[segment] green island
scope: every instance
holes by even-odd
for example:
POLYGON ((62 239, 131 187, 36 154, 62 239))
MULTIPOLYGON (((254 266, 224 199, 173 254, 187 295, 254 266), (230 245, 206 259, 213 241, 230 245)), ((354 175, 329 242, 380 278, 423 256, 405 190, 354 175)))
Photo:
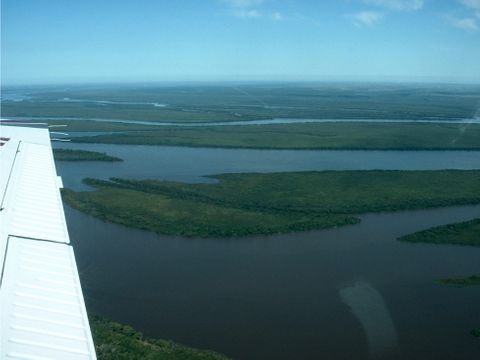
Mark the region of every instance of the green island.
MULTIPOLYGON (((400 237, 398 240, 416 243, 447 244, 469 246, 480 246, 480 219, 474 219, 472 220, 458 223, 454 223, 436 227, 434 227, 421 231, 400 237)), ((463 278, 454 278, 437 280, 438 284, 461 288, 480 285, 480 276, 474 276, 463 278)), ((480 329, 470 330, 471 336, 480 337, 480 329)))
POLYGON ((141 333, 128 326, 96 316, 90 316, 90 325, 95 345, 96 355, 99 360, 195 360, 229 360, 226 356, 212 351, 195 349, 166 340, 147 338, 141 333))
POLYGON ((441 279, 436 282, 442 285, 447 285, 457 287, 464 287, 475 286, 480 285, 480 276, 474 276, 476 275, 464 278, 457 278, 441 279))
POLYGON ((444 225, 442 226, 434 227, 421 231, 403 236, 399 238, 400 241, 404 241, 416 243, 448 244, 457 245, 476 246, 480 246, 480 219, 474 219, 469 221, 444 225))
POLYGON ((343 171, 230 174, 211 176, 219 182, 212 184, 195 184, 150 180, 129 180, 113 178, 109 181, 86 179, 85 183, 98 190, 89 192, 75 192, 66 188, 63 192, 63 198, 67 204, 86 213, 104 220, 164 234, 197 237, 225 237, 292 232, 334 227, 358 222, 356 215, 369 212, 394 211, 480 203, 480 171, 343 171))
POLYGON ((123 161, 122 159, 108 155, 105 153, 91 151, 72 149, 53 149, 54 158, 58 161, 101 161, 114 162, 123 161))
POLYGON ((465 124, 398 123, 348 122, 346 123, 316 123, 265 125, 222 126, 194 127, 159 127, 145 131, 131 131, 126 133, 108 134, 84 137, 74 137, 72 141, 82 143, 139 144, 146 145, 160 145, 202 147, 278 149, 327 149, 336 150, 340 149, 359 150, 476 150, 480 149, 480 124, 471 125, 465 124))

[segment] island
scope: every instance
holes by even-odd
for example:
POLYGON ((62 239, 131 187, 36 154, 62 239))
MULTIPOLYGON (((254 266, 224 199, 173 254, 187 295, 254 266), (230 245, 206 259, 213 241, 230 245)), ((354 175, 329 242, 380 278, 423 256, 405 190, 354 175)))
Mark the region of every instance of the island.
POLYGON ((480 219, 474 219, 469 221, 444 225, 430 228, 425 230, 406 235, 399 238, 400 241, 419 243, 446 244, 472 246, 480 246, 480 219))
POLYGON ((456 278, 442 279, 436 282, 443 285, 447 285, 457 287, 464 287, 475 286, 480 285, 480 276, 469 276, 471 277, 461 278, 456 278))
MULTIPOLYGON (((416 243, 427 243, 440 245, 444 244, 468 246, 480 246, 480 219, 474 219, 472 220, 458 223, 454 223, 430 228, 425 230, 410 234, 397 238, 401 241, 416 243)), ((460 288, 480 285, 480 276, 473 276, 463 278, 459 278, 441 279, 437 281, 438 284, 451 286, 460 288)), ((480 330, 473 330, 469 333, 476 337, 480 337, 480 330)))
POLYGON ((93 151, 80 150, 74 149, 53 149, 54 158, 58 161, 97 161, 116 162, 123 161, 122 159, 102 153, 93 151))
POLYGON ((74 129, 95 131, 124 130, 119 133, 108 132, 94 136, 76 137, 71 141, 81 143, 92 143, 205 147, 303 150, 307 149, 328 150, 480 150, 480 124, 418 123, 361 122, 357 121, 346 122, 302 123, 299 119, 299 123, 260 125, 195 126, 160 126, 143 128, 133 124, 112 124, 106 125, 93 122, 78 121, 71 125, 74 129))
POLYGON ((113 178, 109 181, 90 179, 84 179, 85 183, 98 191, 78 192, 67 189, 63 190, 63 198, 68 205, 103 220, 164 234, 191 237, 237 237, 264 234, 283 233, 335 227, 359 222, 357 215, 362 213, 407 210, 480 203, 480 171, 445 170, 441 171, 339 171, 227 174, 212 176, 218 183, 208 184, 196 184, 151 180, 133 180, 113 178))

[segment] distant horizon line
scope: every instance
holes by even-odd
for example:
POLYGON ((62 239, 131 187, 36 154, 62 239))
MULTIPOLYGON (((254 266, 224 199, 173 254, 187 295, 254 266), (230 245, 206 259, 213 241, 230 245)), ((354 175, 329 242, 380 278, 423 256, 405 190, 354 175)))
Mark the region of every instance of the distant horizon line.
POLYGON ((262 80, 258 79, 244 80, 184 80, 92 80, 80 81, 61 81, 5 82, 0 82, 0 88, 26 87, 59 86, 72 86, 115 85, 119 86, 124 85, 205 85, 240 84, 284 84, 288 85, 301 84, 366 84, 370 83, 379 84, 417 84, 440 85, 480 85, 480 79, 469 80, 465 79, 445 79, 424 77, 404 78, 391 77, 382 79, 344 79, 336 78, 329 79, 307 80, 303 79, 279 80, 266 79, 262 80))

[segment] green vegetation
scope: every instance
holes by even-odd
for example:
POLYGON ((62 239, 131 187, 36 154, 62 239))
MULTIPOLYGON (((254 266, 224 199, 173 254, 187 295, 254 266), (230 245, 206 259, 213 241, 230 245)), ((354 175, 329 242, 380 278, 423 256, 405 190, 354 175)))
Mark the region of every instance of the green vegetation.
POLYGON ((154 125, 150 125, 134 124, 118 122, 99 121, 89 120, 48 120, 49 125, 67 125, 63 128, 69 132, 75 131, 76 132, 112 132, 135 131, 158 130, 160 126, 154 125))
POLYGON ((187 236, 214 237, 241 236, 289 232, 332 227, 359 222, 354 216, 361 213, 404 210, 455 205, 480 203, 480 171, 350 171, 334 172, 329 171, 258 174, 228 174, 213 176, 220 181, 216 184, 189 184, 173 182, 148 180, 143 181, 116 179, 105 181, 89 179, 85 182, 99 191, 83 192, 64 191, 64 200, 70 205, 93 216, 109 221, 166 234, 187 236))
POLYGON ((58 161, 103 161, 112 162, 123 161, 122 159, 115 157, 107 155, 108 154, 92 151, 81 150, 71 149, 53 149, 54 158, 58 161))
POLYGON ((454 86, 445 85, 351 84, 344 83, 334 84, 309 83, 297 84, 283 84, 277 83, 258 85, 237 84, 225 85, 167 86, 143 85, 91 87, 85 86, 72 87, 60 90, 54 88, 36 89, 29 91, 30 99, 23 101, 2 101, 2 116, 18 116, 33 117, 37 116, 121 119, 179 122, 230 121, 242 119, 291 118, 385 119, 449 119, 470 118, 475 115, 480 97, 480 88, 474 85, 454 86), (166 107, 158 106, 165 103, 166 107))
POLYGON ((469 276, 471 277, 463 278, 458 278, 442 279, 438 281, 439 284, 452 286, 457 287, 466 287, 471 286, 480 285, 480 277, 478 276, 469 276))
POLYGON ((288 232, 330 227, 357 222, 355 218, 350 216, 333 214, 307 214, 300 212, 251 210, 227 206, 223 206, 208 202, 185 200, 181 197, 167 196, 158 193, 124 188, 112 183, 89 179, 86 183, 97 188, 97 192, 74 192, 70 190, 63 190, 64 199, 69 205, 89 214, 105 220, 133 227, 170 235, 179 235, 189 237, 221 237, 242 236, 288 232))
POLYGON ((133 144, 289 149, 414 149, 426 150, 437 149, 480 149, 480 125, 411 123, 354 123, 292 124, 224 127, 218 126, 200 127, 156 127, 151 125, 98 122, 87 120, 92 119, 169 122, 213 122, 279 118, 341 119, 346 120, 366 119, 375 120, 389 119, 408 120, 449 120, 468 119, 479 116, 480 86, 364 84, 288 84, 192 86, 107 86, 103 87, 73 86, 66 90, 36 88, 28 91, 30 98, 22 101, 2 100, 2 117, 48 118, 49 123, 68 124, 69 131, 136 131, 126 134, 106 134, 96 137, 77 138, 73 141, 133 144))
MULTIPOLYGON (((404 236, 399 238, 399 240, 417 243, 448 244, 459 245, 480 246, 480 219, 474 219, 474 220, 458 223, 449 224, 442 226, 434 227, 429 229, 404 236)), ((472 276, 464 278, 456 278, 442 279, 437 281, 438 284, 462 288, 463 287, 476 286, 480 285, 480 276, 472 276)), ((480 337, 480 330, 477 329, 470 332, 474 337, 480 337)))
POLYGON ((219 111, 204 109, 184 110, 180 108, 159 108, 152 105, 136 105, 106 104, 100 105, 96 103, 88 103, 45 101, 40 102, 28 101, 18 102, 2 101, 2 116, 17 117, 26 117, 30 118, 43 117, 56 119, 69 118, 73 117, 87 119, 95 118, 108 119, 116 119, 146 121, 173 122, 206 122, 230 121, 242 119, 244 120, 253 119, 252 117, 239 117, 225 111, 219 111))
POLYGON ((130 326, 121 324, 95 316, 89 318, 96 351, 99 360, 204 360, 227 360, 228 358, 218 353, 211 351, 194 349, 170 341, 145 338, 142 333, 136 331, 130 326))
POLYGON ((469 150, 480 149, 480 125, 409 123, 316 123, 269 125, 224 126, 200 127, 162 127, 146 132, 130 132, 126 134, 109 134, 91 137, 73 138, 74 142, 95 143, 137 144, 237 148, 294 149, 329 149, 396 150, 445 150, 464 149, 469 150))
MULTIPOLYGON (((432 228, 400 237, 399 240, 417 243, 450 244, 457 245, 480 246, 480 219, 474 219, 474 220, 458 223, 449 224, 432 228)), ((456 184, 463 184, 461 181, 456 184)))

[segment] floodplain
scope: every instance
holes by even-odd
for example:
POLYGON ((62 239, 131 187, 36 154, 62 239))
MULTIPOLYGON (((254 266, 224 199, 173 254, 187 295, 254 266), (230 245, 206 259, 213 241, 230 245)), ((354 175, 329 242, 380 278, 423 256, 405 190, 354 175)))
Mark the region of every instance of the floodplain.
POLYGON ((2 118, 65 125, 70 142, 55 143, 55 147, 75 161, 57 161, 57 170, 63 178, 65 207, 89 312, 133 326, 146 336, 124 325, 93 317, 92 325, 107 360, 110 348, 145 355, 146 348, 192 356, 223 356, 186 349, 161 338, 202 349, 212 349, 238 359, 345 358, 369 359, 375 357, 423 359, 428 355, 467 358, 478 356, 478 311, 478 247, 450 246, 478 234, 478 229, 466 225, 479 219, 480 124, 478 107, 480 96, 479 85, 310 83, 294 84, 128 85, 12 88, 2 94, 2 118), (448 234, 448 244, 441 246, 425 241, 397 241, 410 236, 424 238, 425 232, 434 233, 437 240, 448 234), (95 152, 125 161, 84 161, 98 156, 77 151, 95 152), (388 336, 377 336, 380 323, 388 336), (358 309, 371 309, 366 315, 358 309), (141 304, 142 314, 135 310, 141 304))

